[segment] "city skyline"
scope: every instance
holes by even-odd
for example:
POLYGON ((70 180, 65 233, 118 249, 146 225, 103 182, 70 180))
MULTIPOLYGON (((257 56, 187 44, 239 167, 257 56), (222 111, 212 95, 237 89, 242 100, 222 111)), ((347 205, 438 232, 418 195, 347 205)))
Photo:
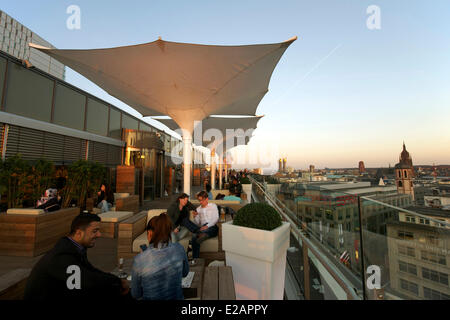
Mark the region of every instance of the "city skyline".
MULTIPOLYGON (((126 3, 95 2, 81 1, 77 3, 81 11, 81 29, 69 30, 66 25, 69 15, 66 10, 73 3, 46 1, 36 2, 26 1, 28 10, 23 10, 23 4, 6 3, 0 8, 59 48, 103 48, 151 42, 161 36, 164 40, 192 43, 228 45, 268 43, 282 41, 294 36, 299 37, 282 58, 272 76, 268 92, 259 105, 257 114, 265 116, 259 123, 247 148, 236 147, 234 153, 268 148, 278 154, 273 158, 288 157, 288 166, 295 168, 307 168, 312 163, 318 168, 352 168, 362 159, 367 167, 385 167, 396 164, 404 140, 415 164, 428 165, 450 164, 450 130, 446 130, 450 116, 450 60, 447 55, 450 45, 447 41, 450 17, 446 1, 435 1, 432 6, 422 3, 379 1, 375 2, 321 1, 310 3, 303 1, 287 1, 282 4, 260 1, 213 3, 202 1, 194 4, 179 2, 136 2, 133 7, 126 3), (381 11, 381 29, 371 30, 367 27, 368 7, 374 3, 381 11)), ((138 113, 73 71, 68 69, 66 73, 66 81, 115 105, 140 118, 138 113)), ((144 118, 147 122, 168 132, 174 133, 155 120, 144 118)))

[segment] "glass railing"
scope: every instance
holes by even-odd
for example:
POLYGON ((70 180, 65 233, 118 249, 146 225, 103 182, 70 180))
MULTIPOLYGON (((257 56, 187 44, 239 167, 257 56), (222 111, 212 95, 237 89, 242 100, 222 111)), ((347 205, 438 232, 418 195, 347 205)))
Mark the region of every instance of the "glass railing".
POLYGON ((410 195, 397 193, 393 188, 373 188, 371 193, 355 191, 360 194, 353 194, 329 188, 326 184, 307 184, 284 183, 277 186, 252 179, 252 201, 270 203, 291 225, 291 247, 287 255, 288 265, 295 276, 301 295, 306 299, 375 299, 382 300, 405 299, 450 299, 450 288, 449 284, 450 264, 449 246, 450 242, 450 211, 414 206, 410 195))

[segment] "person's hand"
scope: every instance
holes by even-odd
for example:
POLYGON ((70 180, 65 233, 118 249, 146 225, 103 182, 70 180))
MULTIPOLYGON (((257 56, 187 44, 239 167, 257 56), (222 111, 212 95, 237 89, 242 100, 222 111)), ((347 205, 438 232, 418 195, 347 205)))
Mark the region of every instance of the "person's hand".
POLYGON ((197 216, 198 214, 198 212, 194 210, 195 211, 192 211, 193 216, 197 216))
POLYGON ((176 234, 179 233, 179 228, 175 228, 173 232, 176 234))
POLYGON ((99 191, 98 194, 99 196, 101 193, 101 191, 99 191))
POLYGON ((121 291, 121 295, 125 295, 128 294, 128 293, 130 289, 128 281, 125 279, 121 279, 121 284, 122 286, 121 291))
POLYGON ((203 226, 198 230, 203 231, 209 228, 208 227, 208 226, 203 226))

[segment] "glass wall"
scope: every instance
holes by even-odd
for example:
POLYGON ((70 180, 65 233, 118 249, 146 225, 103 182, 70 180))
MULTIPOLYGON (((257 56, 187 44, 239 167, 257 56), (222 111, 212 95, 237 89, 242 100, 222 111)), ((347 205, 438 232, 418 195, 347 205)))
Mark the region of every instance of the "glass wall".
POLYGON ((109 123, 109 136, 113 138, 121 139, 121 112, 113 108, 110 108, 109 123))
POLYGON ((7 60, 3 58, 0 57, 0 104, 1 102, 1 98, 3 94, 4 78, 5 73, 6 69, 7 60))
POLYGON ((53 122, 56 124, 68 127, 79 130, 84 130, 84 120, 86 97, 80 93, 65 86, 60 84, 56 84, 55 100, 53 122))
POLYGON ((122 128, 127 129, 139 130, 138 129, 138 120, 134 119, 131 117, 125 114, 122 114, 122 128))
POLYGON ((88 103, 86 121, 86 130, 89 132, 105 136, 107 135, 108 125, 108 106, 93 99, 88 98, 88 103))
POLYGON ((8 76, 7 95, 5 105, 5 111, 19 115, 24 116, 38 120, 50 122, 51 118, 51 110, 53 94, 53 81, 36 73, 26 69, 19 65, 11 63, 8 72, 8 76))

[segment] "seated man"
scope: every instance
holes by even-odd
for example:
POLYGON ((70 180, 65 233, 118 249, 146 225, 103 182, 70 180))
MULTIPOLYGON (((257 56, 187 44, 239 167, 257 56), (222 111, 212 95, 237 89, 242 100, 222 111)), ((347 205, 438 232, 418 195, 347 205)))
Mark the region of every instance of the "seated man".
POLYGON ((100 219, 97 215, 84 213, 79 215, 73 220, 69 236, 61 238, 57 243, 53 249, 43 256, 33 268, 27 282, 24 294, 24 300, 46 300, 51 301, 64 299, 68 301, 78 300, 93 301, 100 299, 116 299, 127 294, 129 290, 128 282, 124 279, 120 279, 114 275, 101 271, 90 264, 87 258, 87 249, 93 247, 97 238, 101 236, 99 231, 100 227, 100 219))
POLYGON ((206 184, 206 191, 208 195, 208 199, 211 200, 213 200, 213 195, 211 191, 211 189, 212 189, 210 184, 206 184))
POLYGON ((240 197, 242 192, 242 185, 239 183, 237 178, 233 178, 232 184, 231 185, 229 189, 230 195, 234 195, 238 197, 240 197))
POLYGON ((200 243, 209 238, 217 236, 219 230, 217 225, 216 225, 219 219, 219 214, 218 209, 216 204, 212 203, 208 203, 208 194, 204 191, 200 191, 197 195, 200 205, 194 213, 194 220, 200 227, 199 232, 192 235, 192 248, 193 258, 199 258, 200 248, 200 243))
POLYGON ((171 237, 173 242, 177 242, 182 239, 190 230, 193 234, 199 231, 199 227, 189 219, 190 215, 190 211, 195 211, 196 209, 194 205, 189 202, 189 197, 186 193, 181 193, 177 198, 175 202, 171 204, 167 210, 167 213, 172 223, 172 228, 173 226, 171 237))

